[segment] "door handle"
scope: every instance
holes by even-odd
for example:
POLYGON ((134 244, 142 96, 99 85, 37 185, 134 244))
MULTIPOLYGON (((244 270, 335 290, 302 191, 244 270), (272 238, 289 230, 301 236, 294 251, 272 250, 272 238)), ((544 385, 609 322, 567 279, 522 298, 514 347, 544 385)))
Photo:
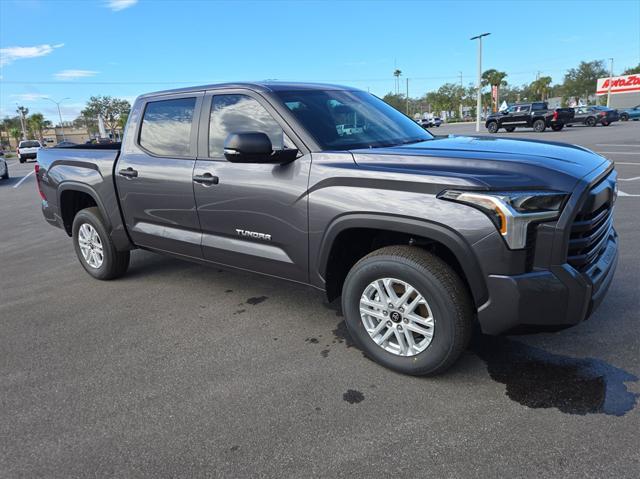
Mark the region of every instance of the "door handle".
POLYGON ((129 168, 119 170, 119 175, 125 177, 130 178, 134 178, 138 176, 138 171, 130 167, 127 167, 129 168))
POLYGON ((219 178, 207 172, 202 175, 197 175, 193 176, 193 181, 204 185, 214 185, 219 183, 219 178))

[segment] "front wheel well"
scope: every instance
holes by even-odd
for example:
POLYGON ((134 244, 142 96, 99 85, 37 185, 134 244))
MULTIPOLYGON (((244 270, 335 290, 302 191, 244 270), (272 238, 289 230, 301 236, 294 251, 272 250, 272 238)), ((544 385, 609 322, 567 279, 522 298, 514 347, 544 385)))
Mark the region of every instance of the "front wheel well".
POLYGON ((98 206, 94 198, 89 194, 85 192, 76 190, 64 190, 60 196, 60 210, 64 228, 68 235, 72 237, 72 227, 74 218, 78 212, 86 208, 98 206))
POLYGON ((339 233, 332 245, 328 257, 324 276, 325 280, 325 287, 328 300, 332 301, 341 295, 344 282, 349 271, 360 259, 372 252, 385 246, 408 245, 426 250, 437 256, 448 264, 458 275, 464 283, 471 298, 473 298, 468 280, 460 263, 454 253, 444 244, 430 238, 396 231, 367 228, 350 228, 339 233))

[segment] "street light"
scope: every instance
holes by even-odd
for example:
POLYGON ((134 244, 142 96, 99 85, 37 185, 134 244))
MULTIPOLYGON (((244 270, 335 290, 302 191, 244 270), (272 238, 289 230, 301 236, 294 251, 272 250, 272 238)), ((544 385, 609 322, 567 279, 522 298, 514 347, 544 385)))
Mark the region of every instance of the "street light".
POLYGON ((611 91, 612 84, 613 80, 613 63, 614 59, 609 57, 610 63, 609 81, 608 83, 607 102, 606 106, 609 108, 610 107, 611 91))
POLYGON ((58 101, 56 101, 50 98, 46 97, 44 99, 51 101, 56 104, 58 110, 61 129, 63 138, 63 141, 66 141, 62 119, 61 113, 60 106, 61 103, 66 100, 70 100, 70 98, 66 97, 58 101))
POLYGON ((477 100, 476 123, 476 132, 480 132, 481 116, 481 110, 482 106, 481 101, 481 93, 482 61, 482 38, 486 36, 490 35, 490 33, 484 33, 473 37, 469 40, 478 40, 478 67, 477 90, 477 100))

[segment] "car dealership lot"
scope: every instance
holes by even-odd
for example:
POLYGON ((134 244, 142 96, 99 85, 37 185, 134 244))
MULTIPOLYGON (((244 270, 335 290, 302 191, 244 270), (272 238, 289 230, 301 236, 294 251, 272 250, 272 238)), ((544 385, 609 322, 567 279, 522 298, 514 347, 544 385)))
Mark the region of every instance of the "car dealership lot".
MULTIPOLYGON (((588 322, 560 333, 492 339, 478 335, 460 362, 444 376, 430 379, 401 376, 374 364, 351 345, 335 305, 326 305, 321 293, 271 279, 187 263, 141 251, 134 252, 130 273, 121 280, 99 284, 83 271, 64 232, 48 226, 42 217, 32 174, 33 166, 9 159, 10 181, 0 181, 0 416, 1 429, 0 476, 176 476, 369 477, 403 473, 406 477, 443 476, 496 476, 633 477, 640 466, 638 445, 640 376, 640 294, 640 121, 593 128, 575 126, 559 132, 522 130, 494 135, 576 143, 598 151, 617 162, 620 194, 615 214, 622 249, 617 273, 606 300, 588 322)), ((474 134, 474 124, 434 127, 435 134, 474 134)))

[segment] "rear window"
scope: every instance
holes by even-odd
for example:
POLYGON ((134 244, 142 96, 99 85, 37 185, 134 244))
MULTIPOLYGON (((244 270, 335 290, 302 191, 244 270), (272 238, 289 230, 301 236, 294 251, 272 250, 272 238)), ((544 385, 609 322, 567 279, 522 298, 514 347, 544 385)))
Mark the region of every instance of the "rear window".
POLYGON ((196 98, 181 98, 168 100, 149 102, 146 106, 142 121, 139 140, 141 146, 155 155, 171 157, 191 156, 190 142, 196 98))
POLYGON ((546 105, 543 103, 534 103, 532 106, 532 110, 544 110, 546 109, 546 105))
POLYGON ((24 141, 20 143, 19 147, 22 148, 30 148, 39 147, 41 146, 39 142, 35 141, 24 141))

